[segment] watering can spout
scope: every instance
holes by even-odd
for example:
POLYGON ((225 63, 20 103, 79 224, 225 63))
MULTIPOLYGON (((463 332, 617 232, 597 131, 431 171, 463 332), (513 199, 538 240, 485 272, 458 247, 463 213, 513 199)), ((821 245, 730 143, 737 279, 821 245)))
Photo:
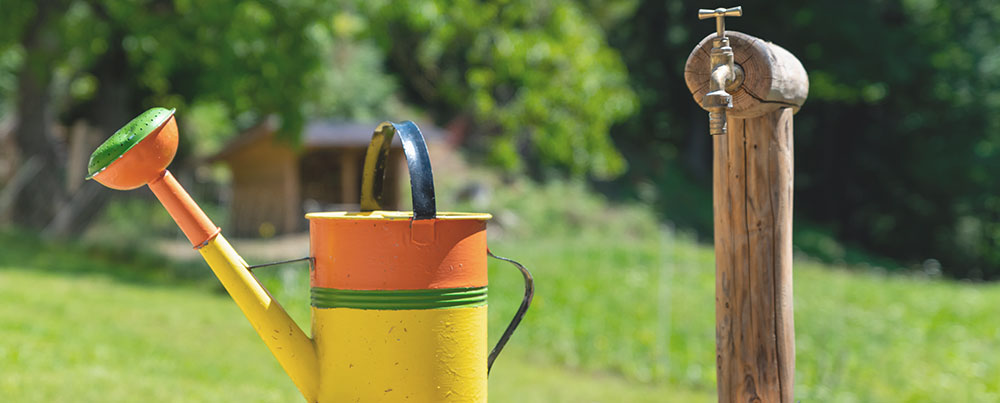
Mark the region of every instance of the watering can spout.
POLYGON ((267 346, 308 402, 313 402, 317 400, 319 385, 319 367, 315 347, 312 339, 307 336, 282 307, 267 291, 250 272, 246 263, 222 235, 218 234, 203 247, 198 250, 229 293, 239 306, 267 346))
POLYGON ((220 230, 204 213, 166 168, 173 158, 177 147, 177 129, 172 110, 153 108, 136 118, 113 135, 95 151, 91 158, 88 179, 93 179, 108 187, 124 190, 148 185, 207 263, 308 402, 317 402, 319 385, 319 365, 313 340, 304 333, 287 313, 250 272, 248 264, 238 255, 230 243, 221 235, 220 230))

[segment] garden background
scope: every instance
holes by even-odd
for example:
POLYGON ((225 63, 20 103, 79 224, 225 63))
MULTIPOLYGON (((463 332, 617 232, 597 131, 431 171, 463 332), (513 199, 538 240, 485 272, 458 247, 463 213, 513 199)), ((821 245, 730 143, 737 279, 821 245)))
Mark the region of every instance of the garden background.
MULTIPOLYGON (((230 215, 232 173, 209 159, 242 131, 266 119, 277 121, 279 141, 301 146, 303 127, 316 118, 369 122, 410 120, 449 129, 447 158, 434 160, 442 209, 492 212, 490 248, 528 264, 537 277, 536 303, 494 369, 490 394, 493 401, 705 401, 714 399, 714 359, 711 152, 706 113, 697 106, 682 81, 688 52, 715 27, 696 18, 696 7, 735 6, 678 1, 201 1, 2 0, 0 9, 0 388, 4 401, 288 401, 298 399, 296 391, 195 253, 175 247, 183 237, 146 189, 116 193, 82 178, 86 162, 75 157, 73 132, 104 138, 151 106, 176 107, 182 144, 172 169, 224 231, 230 215)), ((728 20, 727 28, 773 41, 799 57, 810 76, 810 96, 795 119, 795 249, 796 397, 804 401, 1000 401, 1000 332, 991 309, 1000 293, 1000 184, 1000 8, 991 1, 850 1, 744 3, 744 17, 728 20)), ((271 291, 308 328, 307 268, 290 266, 260 274, 271 291)), ((307 253, 304 236, 265 231, 233 243, 254 263, 307 253)), ((517 304, 519 277, 504 266, 491 267, 491 335, 497 336, 517 304)))

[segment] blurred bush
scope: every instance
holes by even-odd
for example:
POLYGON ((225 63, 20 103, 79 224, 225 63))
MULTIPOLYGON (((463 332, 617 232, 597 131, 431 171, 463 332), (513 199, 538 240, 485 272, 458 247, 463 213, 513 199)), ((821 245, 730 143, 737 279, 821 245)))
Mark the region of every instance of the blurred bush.
MULTIPOLYGON (((15 219, 22 226, 45 229, 58 211, 70 208, 77 219, 55 233, 77 234, 107 197, 86 183, 79 194, 65 192, 62 139, 53 125, 85 120, 109 134, 134 115, 155 103, 177 107, 184 130, 179 160, 216 150, 231 134, 272 114, 281 117, 283 139, 295 142, 306 116, 364 119, 425 114, 454 132, 450 138, 478 159, 536 179, 564 177, 592 179, 610 197, 654 204, 662 216, 708 235, 711 213, 706 208, 711 152, 704 112, 694 104, 682 78, 684 61, 697 40, 712 32, 712 24, 695 19, 697 4, 681 1, 443 1, 224 1, 202 4, 188 0, 120 2, 71 0, 7 1, 0 16, 0 114, 17 117, 14 133, 24 159, 38 155, 47 167, 17 201, 15 219)), ((994 279, 1000 272, 1000 184, 993 178, 1000 167, 1000 52, 995 39, 1000 26, 1000 7, 990 0, 957 3, 918 1, 847 2, 826 0, 806 3, 783 1, 754 4, 727 26, 785 46, 802 61, 810 75, 811 95, 796 119, 796 212, 840 241, 910 263, 937 258, 946 274, 958 277, 994 279)))
MULTIPOLYGON (((993 176, 1000 170, 1000 50, 996 39, 1000 30, 1000 5, 992 0, 957 2, 911 1, 852 2, 827 0, 810 2, 777 1, 744 5, 744 17, 728 20, 726 28, 751 34, 786 48, 800 59, 810 75, 810 96, 795 119, 796 186, 795 205, 797 215, 828 230, 836 239, 908 262, 939 259, 945 273, 955 277, 997 278, 1000 274, 1000 185, 993 176)), ((610 43, 621 52, 641 105, 638 114, 613 130, 615 144, 629 162, 629 170, 609 192, 639 197, 641 183, 657 183, 656 201, 667 218, 689 219, 689 210, 674 211, 669 207, 686 188, 676 188, 679 168, 698 190, 711 188, 711 146, 705 112, 696 106, 682 79, 684 62, 696 42, 714 31, 711 23, 695 19, 698 4, 678 0, 658 1, 585 2, 595 15, 601 15, 610 43)), ((694 225, 706 233, 710 221, 694 225)))

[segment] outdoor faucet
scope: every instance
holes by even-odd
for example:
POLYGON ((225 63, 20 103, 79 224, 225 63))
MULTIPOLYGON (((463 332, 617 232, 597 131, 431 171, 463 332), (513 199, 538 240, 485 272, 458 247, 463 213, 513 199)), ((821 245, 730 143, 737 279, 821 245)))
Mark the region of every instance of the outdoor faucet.
POLYGON ((738 17, 742 15, 742 8, 738 6, 731 8, 718 8, 713 10, 699 9, 698 19, 716 18, 717 35, 713 41, 713 47, 710 52, 711 70, 708 93, 704 96, 701 106, 709 111, 709 126, 711 135, 723 135, 727 133, 726 110, 733 107, 731 94, 727 91, 735 91, 743 83, 744 73, 741 67, 734 62, 734 53, 726 36, 724 18, 728 16, 738 17))

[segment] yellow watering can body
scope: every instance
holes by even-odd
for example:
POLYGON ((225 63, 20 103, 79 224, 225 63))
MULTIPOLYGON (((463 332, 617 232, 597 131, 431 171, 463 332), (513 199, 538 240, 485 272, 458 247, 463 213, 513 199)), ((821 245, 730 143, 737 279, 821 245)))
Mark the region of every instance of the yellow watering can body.
POLYGON ((486 215, 440 213, 433 219, 419 221, 404 213, 375 211, 367 213, 321 213, 309 215, 312 256, 315 260, 311 281, 313 325, 321 375, 320 400, 333 402, 354 401, 390 401, 463 402, 485 401, 487 393, 486 292, 486 215))
MULTIPOLYGON (((491 215, 471 213, 436 213, 432 174, 422 135, 412 122, 397 124, 385 122, 377 128, 367 155, 362 186, 362 212, 313 213, 306 216, 310 220, 312 337, 307 336, 252 274, 249 267, 167 170, 160 168, 122 169, 117 161, 98 169, 92 166, 92 178, 110 187, 126 189, 147 183, 203 257, 308 402, 397 402, 482 402, 487 400, 487 375, 490 366, 525 312, 533 294, 530 274, 514 261, 526 279, 526 295, 514 319, 492 352, 487 356, 487 269, 486 222, 491 215), (401 135, 410 173, 414 212, 382 211, 380 201, 387 154, 394 134, 401 135)), ((161 110, 158 119, 166 122, 135 145, 115 146, 127 150, 115 160, 136 166, 144 165, 135 155, 157 155, 156 164, 166 166, 163 159, 176 144, 176 130, 171 109, 169 118, 161 110)))

